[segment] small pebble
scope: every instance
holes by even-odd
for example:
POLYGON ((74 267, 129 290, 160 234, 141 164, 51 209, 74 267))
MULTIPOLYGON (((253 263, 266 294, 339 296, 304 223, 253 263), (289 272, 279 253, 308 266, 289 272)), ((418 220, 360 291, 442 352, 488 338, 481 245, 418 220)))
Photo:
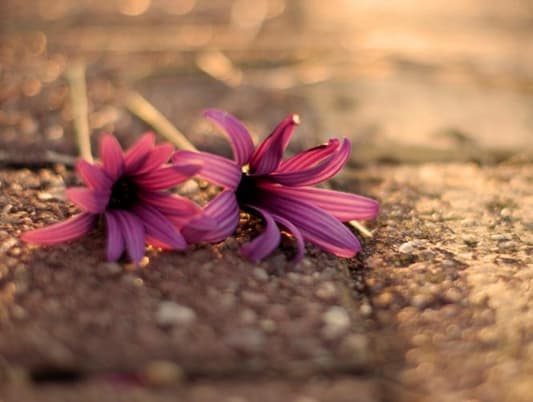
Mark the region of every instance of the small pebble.
POLYGON ((27 317, 27 313, 25 309, 22 307, 18 305, 14 305, 11 311, 14 318, 19 319, 23 319, 27 317))
POLYGON ((276 328, 276 324, 273 320, 269 319, 263 319, 262 321, 261 319, 260 325, 263 330, 268 333, 274 332, 276 328))
POLYGON ((518 248, 518 243, 515 241, 510 240, 508 241, 504 241, 500 243, 498 247, 501 249, 506 250, 514 250, 518 248))
POLYGON ((447 300, 451 302, 456 303, 462 300, 462 294, 455 288, 450 288, 445 291, 444 296, 447 300))
POLYGON ((180 194, 185 195, 189 195, 194 194, 198 192, 200 187, 199 187, 198 183, 194 180, 188 180, 180 186, 179 191, 180 194))
POLYGON ((336 294, 336 290, 335 285, 330 281, 326 281, 328 282, 321 283, 315 293, 316 296, 321 299, 326 300, 333 298, 336 294))
POLYGON ((55 197, 51 194, 46 192, 40 192, 37 194, 37 198, 42 201, 46 201, 51 200, 55 197))
POLYGON ((472 227, 477 226, 478 222, 477 220, 470 218, 465 218, 467 219, 463 219, 461 223, 462 225, 463 226, 468 227, 472 227))
POLYGON ((286 258, 284 255, 280 254, 281 255, 275 255, 272 257, 271 257, 269 262, 271 266, 272 267, 276 268, 280 268, 285 266, 287 262, 286 258))
POLYGON ((258 267, 257 267, 253 269, 253 274, 257 280, 264 281, 264 282, 268 281, 269 276, 265 270, 258 267))
POLYGON ((491 240, 500 241, 506 240, 510 240, 511 238, 509 235, 505 234, 494 234, 490 236, 491 240))
POLYGON ((243 291, 241 295, 243 301, 251 305, 258 306, 266 304, 268 301, 267 297, 263 294, 249 291, 243 291))
POLYGON ((172 385, 183 380, 184 376, 184 372, 179 366, 172 362, 168 361, 153 361, 146 366, 143 373, 143 377, 147 383, 153 386, 165 386, 172 385))
POLYGON ((306 396, 300 396, 295 399, 294 398, 294 402, 319 402, 319 400, 312 397, 306 396))
POLYGON ((104 266, 107 271, 111 274, 114 275, 119 273, 122 272, 122 268, 121 265, 115 262, 106 262, 108 263, 104 263, 104 266))
POLYGON ((240 318, 242 322, 247 324, 251 324, 256 321, 257 317, 257 314, 252 310, 248 308, 247 308, 243 310, 240 315, 240 318))
POLYGON ((505 218, 510 217, 512 215, 512 211, 508 208, 503 208, 500 212, 500 216, 501 216, 505 218))
POLYGON ((416 294, 412 299, 412 305, 418 308, 418 309, 422 309, 426 307, 431 303, 433 299, 431 295, 425 294, 416 294))
POLYGON ((462 237, 463 242, 467 245, 471 247, 473 247, 477 245, 479 241, 477 236, 476 236, 468 234, 462 237))
POLYGON ((60 194, 55 194, 48 192, 40 192, 37 194, 37 198, 41 201, 61 200, 63 199, 62 195, 60 194))
POLYGON ((497 343, 499 339, 499 336, 496 330, 496 329, 489 327, 481 329, 477 334, 477 337, 479 341, 483 343, 488 345, 497 343))
POLYGON ((161 325, 167 326, 178 325, 186 325, 192 323, 196 318, 196 313, 191 308, 177 304, 177 303, 169 301, 165 301, 160 303, 156 314, 156 318, 157 322, 161 325))
POLYGON ((427 241, 425 241, 421 239, 415 239, 411 241, 410 240, 411 245, 416 248, 424 246, 426 243, 427 245, 427 241))
POLYGON ((325 325, 323 329, 323 333, 325 337, 329 339, 334 338, 340 335, 346 331, 350 326, 350 318, 348 314, 344 308, 339 306, 333 306, 326 311, 323 316, 323 320, 325 325))
POLYGON ((150 261, 149 257, 145 256, 137 263, 131 262, 124 264, 124 268, 128 271, 135 271, 139 269, 139 268, 143 268, 147 266, 148 265, 150 261))
POLYGON ((6 252, 13 247, 18 244, 17 238, 16 240, 14 237, 3 242, 0 247, 0 252, 4 253, 5 252, 6 252))
POLYGON ((301 278, 301 276, 297 273, 293 272, 289 272, 287 275, 287 277, 290 281, 295 282, 299 282, 301 278))
POLYGON ((442 267, 447 268, 455 268, 457 266, 457 262, 451 259, 446 259, 441 263, 442 267))
POLYGON ((9 255, 16 257, 20 255, 21 255, 22 251, 20 247, 13 247, 10 251, 9 255))
POLYGON ((363 316, 367 317, 371 315, 372 313, 372 306, 371 308, 370 304, 364 303, 366 304, 362 304, 360 308, 360 312, 363 316))
POLYGON ((388 292, 384 292, 378 296, 377 297, 375 301, 376 304, 381 307, 387 307, 391 304, 393 300, 393 296, 392 293, 388 292))
POLYGON ((239 396, 229 396, 222 401, 225 402, 249 402, 249 400, 247 398, 239 396))
POLYGON ((369 345, 368 338, 361 334, 350 334, 341 342, 339 351, 341 355, 355 360, 359 362, 367 362, 370 358, 369 345))
POLYGON ((404 254, 410 254, 414 252, 415 250, 411 242, 405 242, 399 246, 399 252, 403 253, 404 254))
POLYGON ((124 275, 121 279, 126 283, 135 287, 141 287, 145 284, 144 283, 143 279, 131 274, 126 274, 128 275, 124 275))
POLYGON ((265 335, 259 330, 254 329, 250 328, 244 328, 231 333, 226 337, 226 341, 229 346, 234 348, 240 351, 250 353, 255 352, 262 349, 264 345, 265 341, 265 335))

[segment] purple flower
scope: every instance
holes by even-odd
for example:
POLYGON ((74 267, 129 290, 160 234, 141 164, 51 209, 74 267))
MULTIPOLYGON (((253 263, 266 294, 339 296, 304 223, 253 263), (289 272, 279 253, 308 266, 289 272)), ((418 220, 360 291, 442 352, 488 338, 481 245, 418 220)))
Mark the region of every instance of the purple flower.
POLYGON ((188 246, 184 237, 179 230, 192 219, 202 213, 202 209, 190 200, 172 194, 165 190, 188 179, 200 170, 202 162, 197 159, 191 158, 183 162, 176 160, 173 165, 167 163, 174 150, 171 144, 165 143, 155 146, 155 134, 149 133, 142 136, 125 154, 114 136, 106 134, 101 137, 100 146, 101 164, 91 164, 84 160, 78 161, 76 168, 78 174, 87 187, 75 187, 67 189, 67 198, 83 211, 61 223, 23 233, 21 238, 27 242, 45 245, 53 245, 78 238, 88 233, 95 227, 99 216, 104 215, 107 233, 107 260, 112 261, 118 260, 126 249, 132 262, 138 262, 144 257, 145 243, 158 247, 181 250, 188 246))
MULTIPOLYGON (((199 153, 204 165, 197 175, 225 188, 205 209, 205 214, 218 221, 218 228, 204 237, 204 241, 217 242, 232 234, 239 223, 239 214, 241 209, 261 217, 265 223, 265 231, 241 248, 241 254, 256 263, 272 252, 280 243, 279 225, 292 234, 297 244, 296 262, 304 255, 304 239, 340 257, 351 257, 361 250, 361 245, 354 235, 342 222, 353 220, 367 220, 377 216, 380 207, 376 201, 359 195, 311 187, 332 177, 341 170, 349 158, 351 147, 349 140, 330 139, 326 144, 315 147, 284 160, 281 159, 299 119, 298 115, 288 115, 256 149, 246 128, 234 116, 218 110, 207 110, 204 115, 227 133, 233 150, 234 160, 207 153, 199 153)), ((176 151, 173 161, 198 160, 198 153, 187 151, 176 151)))

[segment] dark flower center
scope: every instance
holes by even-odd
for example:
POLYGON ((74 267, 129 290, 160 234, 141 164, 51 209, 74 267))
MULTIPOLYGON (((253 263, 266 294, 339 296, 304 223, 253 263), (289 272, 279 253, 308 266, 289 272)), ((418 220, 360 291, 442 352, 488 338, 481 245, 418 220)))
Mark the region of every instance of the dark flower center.
POLYGON ((128 176, 123 176, 117 180, 112 187, 111 194, 107 207, 107 209, 129 209, 138 202, 138 187, 128 176))
POLYGON ((236 196, 238 204, 242 206, 246 204, 253 204, 255 199, 256 199, 257 193, 256 178, 249 176, 245 173, 242 173, 241 180, 238 187, 236 191, 236 196))

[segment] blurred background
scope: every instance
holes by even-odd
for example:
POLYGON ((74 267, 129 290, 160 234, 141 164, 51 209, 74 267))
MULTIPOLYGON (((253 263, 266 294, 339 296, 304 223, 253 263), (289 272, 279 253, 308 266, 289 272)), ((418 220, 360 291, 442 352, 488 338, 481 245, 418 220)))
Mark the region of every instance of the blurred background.
POLYGON ((211 135, 215 130, 200 117, 202 108, 221 107, 245 121, 257 138, 263 138, 286 113, 298 112, 304 121, 289 149, 294 152, 334 136, 349 136, 355 144, 352 163, 382 162, 469 161, 492 163, 530 156, 533 134, 533 0, 509 0, 504 3, 484 1, 316 0, 2 0, 0 7, 0 148, 3 161, 15 164, 40 159, 45 148, 63 155, 76 155, 70 87, 67 78, 70 68, 81 63, 86 67, 89 127, 94 141, 100 131, 115 131, 125 145, 150 127, 127 109, 124 92, 131 89, 142 95, 201 148, 229 152, 225 140, 211 135))

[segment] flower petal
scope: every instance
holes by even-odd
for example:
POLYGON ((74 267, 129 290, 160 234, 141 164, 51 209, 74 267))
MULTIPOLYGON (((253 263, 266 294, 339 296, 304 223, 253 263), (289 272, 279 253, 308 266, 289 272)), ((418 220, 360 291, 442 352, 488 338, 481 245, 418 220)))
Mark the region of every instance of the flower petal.
POLYGON ((281 162, 276 172, 287 172, 308 169, 332 154, 338 149, 340 141, 336 138, 334 138, 329 140, 327 144, 323 144, 303 152, 297 154, 290 158, 281 162))
POLYGON ((131 209, 143 222, 147 235, 158 240, 174 249, 178 249, 180 250, 185 249, 187 245, 183 236, 182 235, 163 214, 156 209, 148 205, 138 205, 131 209))
POLYGON ((205 213, 198 216, 187 222, 180 223, 173 220, 173 223, 179 227, 183 226, 182 233, 188 244, 192 244, 201 242, 206 241, 206 236, 210 236, 212 232, 219 229, 218 221, 212 217, 208 216, 205 213))
POLYGON ((110 134, 104 134, 100 140, 100 155, 103 164, 103 168, 113 181, 119 178, 122 174, 124 170, 124 159, 121 146, 116 138, 110 134))
POLYGON ((188 199, 174 194, 150 191, 139 191, 138 196, 141 201, 152 206, 164 214, 169 214, 188 217, 198 215, 202 210, 199 206, 192 201, 188 199))
POLYGON ((139 166, 135 169, 130 171, 130 174, 135 175, 140 175, 151 171, 160 167, 167 162, 174 151, 174 146, 169 143, 162 143, 149 152, 145 158, 139 166))
POLYGON ((273 219, 279 224, 285 227, 292 235, 295 239, 297 248, 297 253, 293 258, 293 262, 297 262, 301 261, 303 257, 305 252, 305 248, 304 239, 299 229, 295 226, 288 220, 277 215, 272 215, 273 219))
POLYGON ((121 232, 124 238, 126 248, 132 262, 136 263, 140 262, 144 255, 145 249, 145 242, 144 238, 145 232, 142 220, 133 214, 123 210, 115 210, 113 213, 119 223, 121 232))
POLYGON ((91 164, 84 160, 79 160, 76 165, 76 170, 78 174, 86 185, 93 190, 108 191, 110 190, 113 184, 113 181, 101 167, 91 164))
POLYGON ((204 111, 204 116, 209 119, 223 129, 229 137, 235 160, 240 167, 247 164, 254 150, 254 146, 250 135, 248 131, 240 121, 230 114, 220 110, 212 109, 204 111))
POLYGON ((350 155, 351 147, 350 143, 348 139, 344 139, 340 148, 334 153, 321 162, 307 169, 280 173, 273 173, 268 177, 279 183, 288 186, 306 186, 319 183, 329 179, 341 170, 346 163, 350 155))
POLYGON ((192 163, 188 164, 166 166, 146 173, 142 175, 134 176, 133 179, 138 185, 144 189, 153 191, 167 189, 181 183, 195 175, 201 169, 202 165, 199 163, 192 163))
POLYGON ((267 174, 273 171, 278 167, 289 140, 297 124, 299 124, 299 119, 298 115, 293 114, 286 117, 260 145, 255 151, 250 160, 250 174, 261 175, 267 174))
POLYGON ((124 155, 125 167, 125 171, 128 173, 132 172, 139 168, 139 167, 150 152, 154 148, 155 144, 155 134, 151 132, 145 134, 128 149, 124 155))
POLYGON ((25 232, 21 235, 21 239, 26 242, 31 243, 45 245, 53 245, 58 244, 78 238, 88 233, 93 229, 96 219, 96 215, 85 212, 74 216, 62 222, 41 228, 25 232))
POLYGON ((354 257, 357 253, 361 251, 361 246, 358 240, 354 237, 357 247, 350 247, 340 246, 330 242, 321 238, 315 234, 302 230, 301 232, 305 239, 312 243, 313 243, 325 251, 326 251, 339 257, 348 258, 354 257))
POLYGON ((268 184, 262 186, 269 191, 278 194, 289 196, 296 199, 310 203, 324 210, 343 222, 354 220, 367 220, 375 218, 378 214, 379 210, 379 204, 376 200, 355 194, 331 190, 309 187, 290 187, 268 184))
POLYGON ((164 250, 171 250, 174 248, 170 245, 165 243, 159 239, 155 237, 153 237, 149 235, 145 235, 145 242, 150 245, 154 247, 163 249, 164 250))
POLYGON ((66 190, 66 194, 69 200, 84 211, 94 213, 96 214, 101 213, 105 210, 109 201, 110 193, 109 191, 101 191, 88 189, 84 187, 71 187, 66 190))
POLYGON ((212 242, 212 243, 221 241, 233 234, 239 222, 240 209, 237 203, 235 195, 232 191, 223 191, 212 200, 204 209, 205 215, 214 219, 216 223, 216 228, 203 237, 202 240, 208 242, 212 242))
POLYGON ((265 192, 258 199, 257 204, 272 213, 288 220, 294 224, 301 232, 305 239, 315 243, 327 250, 334 250, 336 255, 344 257, 351 257, 361 249, 360 243, 350 230, 334 217, 323 210, 309 203, 284 195, 265 192))
POLYGON ((182 151, 176 151, 172 159, 174 163, 193 163, 200 160, 203 164, 202 169, 196 174, 200 177, 222 187, 230 189, 236 189, 241 179, 242 174, 240 166, 233 161, 220 156, 202 152, 182 151))
POLYGON ((125 247, 125 242, 119 222, 115 212, 109 211, 105 213, 107 236, 107 261, 117 261, 122 255, 124 251, 125 247))
POLYGON ((266 225, 263 232, 252 240, 240 248, 240 253, 246 258, 255 263, 258 262, 267 256, 279 245, 281 237, 280 232, 271 214, 260 208, 249 206, 262 215, 266 225))

